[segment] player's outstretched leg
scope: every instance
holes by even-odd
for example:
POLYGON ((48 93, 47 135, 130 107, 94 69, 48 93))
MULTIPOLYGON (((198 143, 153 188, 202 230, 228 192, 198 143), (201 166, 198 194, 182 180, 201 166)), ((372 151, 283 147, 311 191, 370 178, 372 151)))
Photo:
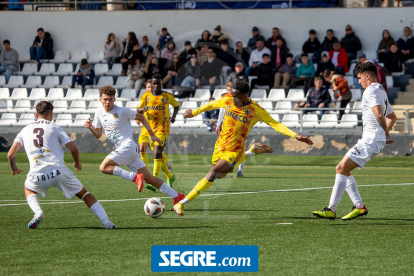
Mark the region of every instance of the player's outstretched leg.
POLYGON ((345 220, 351 220, 356 218, 360 216, 363 216, 368 214, 368 210, 367 209, 363 203, 357 187, 357 184, 355 179, 351 174, 347 179, 347 181, 346 190, 353 203, 353 207, 350 213, 340 219, 345 220))
POLYGON ((146 151, 149 144, 147 143, 141 143, 140 145, 139 143, 141 158, 142 160, 146 165, 148 168, 149 166, 148 156, 146 151))
POLYGON ((104 209, 101 204, 97 201, 95 197, 84 188, 83 187, 81 191, 75 195, 77 196, 77 197, 83 200, 88 207, 100 220, 105 229, 115 229, 116 227, 108 218, 108 217, 104 209))
POLYGON ((166 155, 163 153, 162 152, 162 156, 163 164, 162 169, 165 174, 167 178, 167 184, 172 187, 172 185, 175 179, 175 175, 171 174, 171 163, 168 159, 166 155))
POLYGON ((106 157, 100 166, 100 171, 103 173, 111 175, 117 176, 135 183, 138 187, 138 191, 141 192, 143 188, 144 184, 144 178, 142 174, 133 172, 127 171, 119 167, 117 163, 112 160, 106 157))
POLYGON ((206 176, 206 177, 199 181, 189 194, 185 198, 181 200, 176 204, 174 206, 174 211, 180 216, 184 216, 184 206, 188 203, 192 201, 207 190, 207 189, 211 187, 215 179, 219 179, 224 177, 234 169, 226 160, 221 159, 216 165, 214 165, 206 176))
POLYGON ((25 188, 25 193, 26 199, 30 208, 33 211, 34 215, 33 219, 28 223, 28 229, 36 229, 41 221, 44 219, 44 213, 40 206, 39 201, 39 197, 37 193, 29 190, 25 188))

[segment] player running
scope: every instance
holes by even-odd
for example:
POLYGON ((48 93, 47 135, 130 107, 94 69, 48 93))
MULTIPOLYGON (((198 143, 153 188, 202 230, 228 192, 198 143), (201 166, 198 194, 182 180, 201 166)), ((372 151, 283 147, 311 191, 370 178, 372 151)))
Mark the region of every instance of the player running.
POLYGON ((139 120, 147 130, 152 140, 161 143, 159 139, 153 132, 144 116, 135 110, 114 105, 116 90, 109 86, 100 87, 100 98, 103 108, 98 109, 95 113, 94 124, 90 119, 85 122, 85 127, 91 130, 92 134, 98 139, 102 136, 103 128, 107 137, 113 144, 115 148, 104 160, 100 166, 100 170, 102 173, 121 177, 130 181, 135 182, 140 193, 144 185, 144 181, 151 184, 157 188, 163 193, 173 198, 175 203, 185 197, 174 190, 162 180, 152 175, 144 163, 141 159, 139 149, 132 136, 132 128, 130 120, 139 120), (123 170, 120 166, 127 166, 130 171, 123 170))
POLYGON ((296 139, 309 145, 314 144, 308 137, 297 134, 289 129, 283 124, 276 121, 262 108, 248 97, 249 86, 246 82, 238 81, 233 84, 232 91, 216 101, 212 101, 195 110, 186 110, 184 114, 184 118, 190 118, 198 115, 203 112, 222 107, 226 109, 223 125, 223 128, 215 145, 212 161, 213 166, 205 178, 198 182, 191 192, 185 198, 174 205, 174 209, 179 216, 183 216, 184 206, 188 203, 196 198, 208 189, 212 185, 214 180, 223 178, 248 157, 266 152, 266 145, 255 147, 254 145, 249 151, 245 152, 245 141, 251 129, 257 122, 261 121, 269 125, 278 132, 296 139))
MULTIPOLYGON (((167 177, 167 184, 171 186, 176 177, 171 174, 168 164, 169 161, 163 152, 170 130, 170 123, 174 123, 177 114, 179 110, 179 104, 173 95, 162 90, 162 76, 157 74, 152 77, 152 85, 150 89, 147 88, 147 92, 143 94, 140 100, 137 111, 145 113, 145 116, 156 136, 161 141, 155 140, 150 140, 149 132, 144 128, 141 129, 141 133, 139 137, 139 142, 142 159, 148 167, 148 157, 146 151, 149 144, 154 153, 154 160, 153 175, 158 177, 161 170, 162 169, 167 177), (174 106, 174 113, 170 118, 169 105, 174 106)), ((155 191, 156 189, 151 185, 146 185, 146 188, 155 191)))
POLYGON ((363 169, 367 162, 380 153, 384 148, 386 143, 391 143, 386 141, 390 131, 395 123, 397 118, 388 100, 387 95, 382 85, 378 83, 377 76, 377 68, 372 62, 366 62, 358 65, 355 69, 355 73, 360 83, 365 90, 362 99, 362 109, 363 131, 362 137, 353 148, 350 149, 336 167, 336 176, 330 200, 329 206, 320 211, 314 211, 313 213, 316 217, 334 220, 336 217, 336 209, 342 197, 344 190, 346 190, 354 205, 351 212, 340 219, 344 220, 350 220, 368 214, 368 210, 363 203, 357 187, 356 181, 350 172, 356 168, 363 169))
POLYGON ((25 195, 28 203, 34 214, 34 218, 28 224, 28 229, 35 229, 44 218, 44 211, 40 208, 38 192, 45 198, 48 190, 52 187, 59 189, 67 199, 71 199, 74 195, 83 200, 91 211, 97 215, 105 229, 114 229, 115 225, 109 220, 104 209, 94 196, 85 189, 80 182, 69 169, 65 166, 64 159, 64 154, 62 144, 69 149, 74 160, 73 166, 80 172, 82 165, 79 160, 79 152, 77 148, 62 128, 56 125, 52 122, 53 116, 53 106, 50 102, 42 101, 36 105, 36 117, 39 119, 25 127, 20 131, 15 139, 13 144, 8 153, 8 159, 11 166, 13 175, 19 174, 24 171, 17 167, 15 157, 18 151, 24 146, 26 152, 30 163, 30 169, 25 182, 25 195))

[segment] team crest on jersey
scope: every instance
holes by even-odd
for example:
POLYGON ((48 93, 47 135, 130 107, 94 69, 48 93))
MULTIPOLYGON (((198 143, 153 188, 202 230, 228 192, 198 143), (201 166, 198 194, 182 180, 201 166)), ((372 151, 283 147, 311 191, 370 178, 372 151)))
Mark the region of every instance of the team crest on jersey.
POLYGON ((251 111, 250 109, 246 109, 245 112, 246 115, 248 115, 252 112, 251 111))
POLYGON ((229 104, 228 106, 226 107, 230 109, 231 108, 229 104))
POLYGON ((118 119, 119 115, 118 117, 118 113, 114 113, 114 115, 113 113, 114 119, 118 119))

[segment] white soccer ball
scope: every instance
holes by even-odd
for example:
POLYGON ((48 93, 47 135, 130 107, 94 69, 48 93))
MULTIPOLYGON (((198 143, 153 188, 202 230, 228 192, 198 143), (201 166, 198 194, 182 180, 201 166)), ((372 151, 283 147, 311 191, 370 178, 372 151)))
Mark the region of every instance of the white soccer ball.
POLYGON ((144 210, 146 214, 147 215, 152 218, 156 218, 161 216, 163 213, 165 209, 165 205, 161 199, 159 198, 152 198, 147 200, 144 206, 144 210))

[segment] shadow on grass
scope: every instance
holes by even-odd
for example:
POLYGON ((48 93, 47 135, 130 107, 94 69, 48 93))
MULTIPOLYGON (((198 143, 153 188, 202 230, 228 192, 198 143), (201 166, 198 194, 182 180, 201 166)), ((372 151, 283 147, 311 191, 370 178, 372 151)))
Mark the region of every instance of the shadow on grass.
MULTIPOLYGON (((112 230, 112 231, 123 230, 130 230, 134 229, 139 230, 169 230, 188 229, 209 228, 217 228, 217 226, 196 226, 176 227, 178 226, 171 227, 167 227, 161 226, 159 227, 116 227, 118 228, 112 230)), ((36 230, 60 230, 81 229, 88 229, 93 230, 91 229, 104 230, 108 230, 100 227, 86 227, 78 226, 76 227, 71 227, 51 228, 39 228, 36 230)))

